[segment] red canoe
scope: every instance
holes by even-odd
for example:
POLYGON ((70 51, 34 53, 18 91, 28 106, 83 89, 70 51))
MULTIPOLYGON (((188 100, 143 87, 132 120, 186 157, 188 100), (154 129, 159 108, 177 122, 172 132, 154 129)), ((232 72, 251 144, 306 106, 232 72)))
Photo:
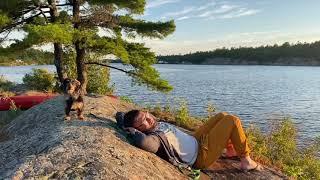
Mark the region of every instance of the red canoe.
POLYGON ((1 98, 0 96, 0 111, 5 111, 9 110, 12 103, 13 102, 17 108, 22 109, 28 109, 35 105, 39 104, 43 102, 56 96, 57 95, 52 94, 48 95, 40 95, 22 96, 16 96, 5 98, 1 98))

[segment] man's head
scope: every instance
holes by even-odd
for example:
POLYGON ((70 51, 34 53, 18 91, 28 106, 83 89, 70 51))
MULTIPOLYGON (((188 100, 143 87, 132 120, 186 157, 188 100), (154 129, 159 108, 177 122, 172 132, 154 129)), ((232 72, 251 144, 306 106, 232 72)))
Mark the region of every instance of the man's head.
POLYGON ((157 124, 156 119, 153 115, 146 111, 134 110, 127 112, 124 117, 124 127, 132 127, 142 132, 144 132, 152 130, 156 125, 157 124))

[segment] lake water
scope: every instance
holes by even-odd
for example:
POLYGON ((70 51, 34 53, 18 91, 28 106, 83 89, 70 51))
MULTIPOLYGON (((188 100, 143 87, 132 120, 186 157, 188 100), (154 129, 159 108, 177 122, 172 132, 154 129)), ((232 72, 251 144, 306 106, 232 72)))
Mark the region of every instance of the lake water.
MULTIPOLYGON (((167 95, 147 90, 145 87, 131 87, 131 80, 124 73, 114 70, 111 71, 112 81, 115 85, 117 95, 128 96, 136 102, 145 105, 153 105, 162 102, 162 104, 171 103, 180 98, 187 100, 191 113, 195 115, 206 115, 206 109, 209 102, 213 104, 220 111, 227 111, 240 116, 246 127, 251 123, 257 124, 262 127, 264 131, 268 131, 270 123, 274 120, 280 119, 284 117, 291 117, 294 121, 298 128, 299 134, 299 138, 306 140, 313 138, 320 135, 320 67, 273 66, 244 66, 222 65, 155 65, 162 77, 168 80, 174 86, 174 90, 167 95)), ((12 81, 21 82, 24 74, 30 72, 32 68, 48 68, 51 72, 55 70, 54 66, 22 66, 18 67, 0 67, 0 73, 12 81)), ((120 64, 112 64, 116 66, 120 66, 120 64)))

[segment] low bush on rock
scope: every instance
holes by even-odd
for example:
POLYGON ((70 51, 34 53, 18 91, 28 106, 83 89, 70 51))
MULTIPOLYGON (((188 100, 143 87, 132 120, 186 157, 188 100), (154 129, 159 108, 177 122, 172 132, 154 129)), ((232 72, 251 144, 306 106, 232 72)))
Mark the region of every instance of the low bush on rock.
POLYGON ((4 76, 0 76, 0 92, 1 94, 6 92, 11 91, 9 90, 15 86, 16 85, 12 82, 11 82, 4 78, 4 76))
POLYGON ((294 178, 301 179, 320 179, 320 160, 318 156, 320 151, 320 138, 318 138, 310 144, 302 147, 297 147, 297 132, 296 128, 294 124, 290 118, 284 118, 284 119, 275 123, 271 129, 271 131, 265 134, 261 133, 260 129, 255 126, 252 126, 246 129, 247 134, 249 143, 251 147, 252 152, 251 153, 254 158, 264 164, 268 164, 279 168, 287 175, 294 178))
POLYGON ((53 73, 50 73, 48 70, 44 69, 32 69, 34 70, 30 73, 26 74, 23 78, 23 82, 29 89, 34 90, 42 91, 53 92, 55 89, 57 81, 56 80, 53 73))

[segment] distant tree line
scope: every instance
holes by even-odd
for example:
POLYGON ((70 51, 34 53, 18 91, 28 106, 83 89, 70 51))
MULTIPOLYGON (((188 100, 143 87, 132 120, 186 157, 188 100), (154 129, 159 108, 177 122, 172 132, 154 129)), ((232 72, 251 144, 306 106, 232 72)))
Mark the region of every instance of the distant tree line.
POLYGON ((199 52, 191 53, 183 55, 158 56, 159 63, 182 64, 244 64, 267 65, 320 65, 320 40, 312 43, 301 43, 291 44, 288 42, 286 42, 281 45, 276 44, 272 46, 268 45, 267 46, 251 47, 227 48, 222 48, 211 51, 199 52))
POLYGON ((53 53, 51 52, 43 52, 45 51, 30 48, 30 49, 25 50, 21 50, 20 52, 13 53, 1 52, 1 49, 0 52, 0 66, 19 65, 26 65, 35 64, 39 65, 48 64, 53 64, 54 59, 53 57, 53 53))

